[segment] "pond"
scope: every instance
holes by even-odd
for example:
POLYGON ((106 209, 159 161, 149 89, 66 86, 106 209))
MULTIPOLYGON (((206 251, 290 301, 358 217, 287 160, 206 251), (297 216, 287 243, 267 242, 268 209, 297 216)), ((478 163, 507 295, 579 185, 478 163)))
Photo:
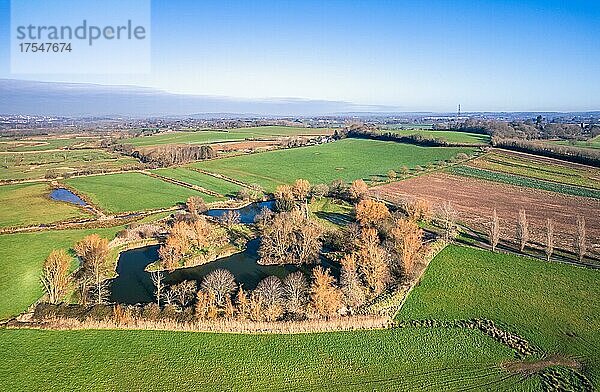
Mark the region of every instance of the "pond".
POLYGON ((53 190, 50 194, 50 198, 54 200, 66 202, 82 206, 85 206, 87 203, 76 195, 67 189, 63 188, 58 188, 53 190))
MULTIPOLYGON (((272 200, 268 201, 252 203, 242 208, 236 209, 234 210, 240 213, 240 223, 249 224, 254 223, 255 216, 260 213, 263 208, 267 208, 273 210, 275 202, 272 200)), ((204 213, 209 216, 219 218, 223 216, 227 212, 232 210, 229 209, 210 209, 204 213)))
MULTIPOLYGON (((219 268, 228 269, 236 278, 236 282, 243 285, 244 289, 254 289, 260 280, 270 275, 274 275, 282 278, 293 272, 300 270, 308 276, 311 271, 311 267, 305 265, 301 266, 289 265, 265 266, 257 263, 258 255, 259 239, 254 239, 248 243, 247 249, 243 252, 228 256, 200 266, 178 269, 167 275, 164 283, 170 285, 186 280, 196 280, 199 285, 205 275, 219 268)), ((112 280, 111 287, 111 301, 126 304, 146 303, 154 301, 154 287, 149 273, 145 271, 145 267, 158 259, 158 253, 159 245, 124 251, 119 258, 117 266, 118 277, 112 280)), ((319 262, 326 268, 330 268, 333 275, 339 277, 339 267, 324 259, 319 262)))

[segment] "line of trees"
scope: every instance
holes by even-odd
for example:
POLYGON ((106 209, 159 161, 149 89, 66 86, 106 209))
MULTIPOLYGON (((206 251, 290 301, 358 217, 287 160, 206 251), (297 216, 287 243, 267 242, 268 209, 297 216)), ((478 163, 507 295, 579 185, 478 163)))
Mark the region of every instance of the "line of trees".
POLYGON ((165 145, 148 148, 137 148, 131 144, 112 143, 106 142, 104 146, 110 150, 134 157, 144 163, 148 163, 157 166, 163 167, 192 162, 195 161, 215 158, 217 155, 216 151, 209 145, 165 145))
POLYGON ((600 150, 586 149, 564 145, 551 144, 546 142, 514 139, 503 139, 494 137, 492 140, 492 145, 497 147, 549 157, 593 166, 600 167, 600 150))
MULTIPOLYGON (((576 222, 576 228, 574 233, 573 248, 573 252, 581 263, 583 260, 587 251, 586 226, 584 217, 578 216, 576 222)), ((521 253, 524 253, 526 248, 530 242, 529 224, 525 209, 520 209, 518 214, 515 237, 515 241, 518 246, 521 253)), ((549 262, 554 252, 555 242, 554 223, 552 219, 547 218, 546 223, 543 247, 547 259, 549 262)), ((500 224, 496 209, 493 209, 492 215, 489 224, 489 229, 488 233, 489 243, 495 253, 500 240, 500 224)))

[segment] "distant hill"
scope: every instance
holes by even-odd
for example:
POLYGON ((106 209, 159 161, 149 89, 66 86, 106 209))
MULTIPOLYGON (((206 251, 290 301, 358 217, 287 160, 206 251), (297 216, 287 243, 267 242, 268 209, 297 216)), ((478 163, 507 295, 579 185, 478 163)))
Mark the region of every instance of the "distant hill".
POLYGON ((244 115, 252 114, 257 115, 292 116, 322 115, 346 112, 383 112, 396 111, 397 108, 381 106, 359 105, 341 101, 311 100, 288 98, 258 99, 245 99, 216 96, 175 94, 152 88, 129 86, 109 86, 80 83, 67 83, 45 82, 5 79, 0 79, 0 114, 54 115, 59 116, 100 116, 104 115, 127 116, 159 116, 216 113, 244 115))

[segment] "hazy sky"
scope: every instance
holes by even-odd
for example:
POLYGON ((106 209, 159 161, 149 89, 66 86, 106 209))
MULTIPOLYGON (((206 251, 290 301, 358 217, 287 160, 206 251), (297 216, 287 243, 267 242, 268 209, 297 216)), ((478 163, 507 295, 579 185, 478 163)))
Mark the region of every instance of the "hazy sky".
POLYGON ((166 1, 152 1, 152 72, 144 75, 11 75, 9 56, 9 0, 0 0, 0 78, 138 85, 155 87, 173 92, 254 98, 273 97, 292 97, 350 101, 359 104, 391 105, 407 111, 419 110, 454 111, 459 102, 465 111, 492 110, 600 110, 600 1, 554 0, 510 1, 323 1, 166 1))

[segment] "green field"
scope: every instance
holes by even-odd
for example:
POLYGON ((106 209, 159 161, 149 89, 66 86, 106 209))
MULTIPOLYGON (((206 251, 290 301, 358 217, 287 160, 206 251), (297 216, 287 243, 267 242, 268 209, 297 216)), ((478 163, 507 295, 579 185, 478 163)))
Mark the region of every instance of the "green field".
POLYGON ((518 186, 544 190, 570 195, 594 198, 600 199, 600 190, 581 187, 554 182, 547 181, 515 175, 498 172, 462 165, 452 167, 447 171, 453 174, 481 179, 518 186))
POLYGON ((133 158, 120 156, 100 149, 82 150, 44 151, 24 153, 5 153, 0 154, 0 179, 35 179, 42 178, 49 173, 53 173, 57 175, 61 175, 89 169, 94 170, 114 170, 130 166, 138 165, 140 162, 133 158))
POLYGON ((274 138, 283 136, 306 135, 318 135, 332 133, 328 129, 320 128, 286 127, 280 126, 263 126, 265 127, 242 128, 231 129, 220 131, 201 130, 197 131, 175 132, 166 132, 155 135, 138 137, 123 140, 123 143, 130 144, 137 146, 149 146, 169 144, 204 144, 240 140, 252 138, 274 138))
POLYGON ((544 261, 451 245, 444 250, 432 261, 421 282, 412 292, 398 316, 401 320, 422 319, 453 320, 458 319, 487 318, 518 334, 547 353, 557 353, 575 357, 585 364, 584 372, 596 386, 600 385, 600 307, 598 300, 600 293, 600 271, 544 261))
POLYGON ((153 170, 153 172, 162 176, 182 181, 189 184, 199 186, 209 190, 211 190, 220 194, 232 197, 238 192, 241 187, 233 183, 183 167, 179 167, 175 168, 170 168, 153 170))
POLYGON ((510 374, 499 367, 500 363, 514 357, 510 350, 477 331, 468 330, 406 329, 317 334, 277 335, 250 335, 144 331, 72 331, 0 330, 0 390, 133 390, 272 391, 276 390, 381 391, 399 390, 448 391, 458 390, 521 391, 539 390, 539 378, 524 379, 520 375, 510 374))
POLYGON ((473 153, 472 148, 422 147, 401 143, 354 139, 345 139, 340 141, 314 146, 274 151, 202 162, 192 165, 212 172, 219 173, 247 183, 258 183, 271 192, 279 184, 289 184, 299 178, 307 179, 312 183, 329 183, 336 179, 342 179, 349 182, 359 178, 369 180, 373 175, 383 178, 390 169, 400 172, 403 166, 413 168, 418 165, 426 165, 435 161, 448 160, 460 153, 473 153))
POLYGON ((215 201, 215 198, 205 194, 160 180, 141 173, 132 172, 118 174, 72 178, 64 181, 69 186, 86 196, 93 204, 110 213, 137 211, 171 207, 180 203, 184 203, 189 196, 201 196, 208 202, 215 201))
POLYGON ((600 149, 600 135, 592 139, 591 139, 584 141, 555 141, 551 143, 562 145, 572 146, 584 148, 596 149, 600 149))
POLYGON ((55 149, 76 148, 86 147, 94 143, 99 138, 83 137, 59 137, 53 138, 49 137, 47 138, 28 138, 22 139, 0 138, 0 152, 14 152, 39 151, 55 149))
POLYGON ((99 229, 49 231, 0 235, 0 299, 0 319, 15 315, 23 311, 42 296, 42 287, 39 280, 44 260, 53 249, 68 249, 76 242, 87 235, 97 233, 106 238, 112 239, 117 231, 123 227, 99 229))
POLYGON ((579 186, 596 189, 600 189, 600 169, 578 165, 558 162, 539 158, 500 152, 492 152, 469 162, 469 166, 510 174, 571 185, 579 186))
POLYGON ((0 227, 24 226, 42 224, 89 216, 85 210, 74 205, 64 202, 55 201, 49 198, 49 194, 52 189, 49 184, 43 183, 34 183, 30 184, 10 185, 0 186, 0 227))
POLYGON ((452 143, 479 144, 490 144, 490 137, 487 135, 471 133, 451 131, 441 131, 418 129, 391 129, 389 130, 384 130, 381 132, 392 132, 392 133, 404 136, 414 135, 418 135, 429 138, 441 139, 447 142, 452 143))

